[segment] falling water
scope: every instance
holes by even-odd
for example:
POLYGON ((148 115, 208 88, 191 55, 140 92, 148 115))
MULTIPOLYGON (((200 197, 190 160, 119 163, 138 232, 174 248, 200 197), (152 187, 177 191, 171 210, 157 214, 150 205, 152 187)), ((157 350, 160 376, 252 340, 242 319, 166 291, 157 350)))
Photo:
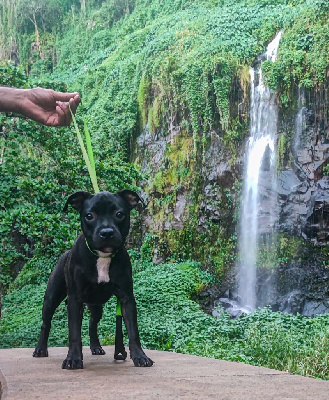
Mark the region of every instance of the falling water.
POLYGON ((301 144, 301 142, 302 136, 305 128, 306 122, 306 112, 307 110, 305 106, 305 97, 304 88, 299 88, 298 91, 298 112, 296 118, 296 124, 294 143, 294 150, 296 154, 299 149, 301 144))
POLYGON ((251 85, 250 130, 250 137, 247 145, 245 165, 244 187, 242 195, 240 224, 239 247, 240 256, 238 278, 238 285, 239 307, 245 311, 252 311, 257 307, 256 289, 256 268, 259 237, 260 233, 268 233, 272 231, 275 220, 274 212, 276 203, 275 192, 276 178, 275 151, 278 111, 274 93, 264 84, 261 66, 263 60, 275 61, 281 35, 280 31, 267 47, 267 51, 261 56, 257 67, 250 69, 251 85), (264 185, 260 183, 265 183, 266 191, 264 185), (263 188, 261 193, 260 186, 263 188))

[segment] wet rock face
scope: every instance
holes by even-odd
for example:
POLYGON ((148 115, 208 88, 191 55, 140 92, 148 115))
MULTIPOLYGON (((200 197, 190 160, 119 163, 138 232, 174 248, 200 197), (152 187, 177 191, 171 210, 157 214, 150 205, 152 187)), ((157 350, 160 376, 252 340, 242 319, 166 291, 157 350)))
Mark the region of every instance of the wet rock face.
POLYGON ((301 235, 306 239, 310 240, 316 245, 326 245, 329 238, 329 177, 326 176, 318 181, 314 180, 311 181, 305 180, 298 182, 297 177, 292 170, 290 171, 285 171, 281 175, 281 184, 290 188, 284 193, 279 191, 279 203, 281 210, 280 214, 279 227, 281 231, 287 232, 296 235, 301 235), (298 184, 292 183, 294 180, 298 184))
MULTIPOLYGON (((301 314, 305 316, 312 317, 316 315, 329 312, 329 267, 326 265, 324 256, 301 262, 295 262, 288 265, 284 265, 274 270, 258 270, 257 288, 258 302, 257 307, 262 307, 269 304, 273 311, 279 311, 284 313, 301 314)), ((220 312, 218 306, 223 307, 234 319, 249 310, 241 308, 240 304, 240 300, 235 291, 230 289, 234 286, 234 272, 231 271, 222 284, 221 288, 211 288, 200 293, 198 299, 204 311, 215 316, 220 312)))
MULTIPOLYGON (((290 233, 294 235, 301 236, 317 245, 321 246, 326 245, 329 238, 329 208, 328 204, 329 198, 329 177, 324 174, 324 169, 329 161, 329 141, 320 132, 319 126, 315 124, 314 120, 313 111, 304 107, 305 117, 304 126, 303 130, 299 133, 300 137, 294 138, 294 142, 298 144, 291 151, 293 158, 284 168, 278 177, 279 220, 277 226, 278 231, 290 233)), ((289 122, 287 129, 294 130, 295 121, 291 120, 289 129, 289 122)))
POLYGON ((205 153, 203 158, 202 175, 203 180, 201 201, 199 207, 198 224, 201 229, 207 229, 208 224, 217 224, 222 226, 229 233, 235 232, 234 211, 239 201, 239 194, 235 193, 234 186, 237 177, 241 176, 242 152, 242 147, 234 162, 232 162, 232 155, 224 145, 220 137, 216 133, 212 132, 209 136, 209 146, 205 153))
MULTIPOLYGON (((241 142, 241 148, 235 148, 235 157, 223 142, 223 137, 214 132, 207 133, 207 145, 202 155, 193 160, 193 144, 186 145, 191 138, 178 126, 171 124, 167 132, 150 133, 146 126, 134 144, 134 159, 148 178, 140 184, 144 190, 143 197, 149 204, 159 199, 159 207, 152 206, 147 207, 138 223, 143 237, 146 232, 161 232, 184 229, 189 218, 189 210, 194 206, 192 198, 198 198, 197 219, 198 231, 207 232, 210 224, 220 225, 228 236, 237 231, 237 224, 234 214, 239 206, 240 194, 236 189, 243 178, 243 164, 246 142, 241 142), (155 175, 161 171, 168 172, 169 168, 178 169, 179 163, 175 164, 175 158, 180 158, 184 152, 186 161, 184 168, 200 175, 197 187, 192 179, 180 178, 179 182, 165 183, 162 193, 154 182, 155 175), (163 201, 164 197, 172 195, 170 202, 163 201)), ((326 246, 329 239, 329 177, 325 174, 329 164, 329 130, 327 123, 319 121, 315 105, 305 103, 302 109, 303 117, 298 137, 293 137, 296 130, 296 113, 286 117, 280 117, 279 128, 280 135, 286 135, 285 157, 279 168, 277 186, 274 193, 265 172, 262 179, 260 191, 262 202, 259 219, 260 233, 267 235, 273 231, 273 227, 269 227, 267 214, 271 207, 277 207, 278 218, 274 225, 274 231, 302 238, 318 247, 326 246)), ((273 308, 281 311, 309 315, 329 310, 328 272, 323 263, 326 259, 312 261, 311 253, 308 261, 294 262, 279 268, 273 273, 264 273, 257 290, 262 299, 262 282, 270 281, 276 289, 268 295, 269 301, 273 308)), ((204 306, 209 312, 219 298, 229 298, 229 305, 234 297, 234 270, 231 277, 226 277, 218 293, 215 289, 208 293, 204 293, 201 302, 208 303, 204 306)), ((268 169, 264 163, 264 172, 268 169)))
POLYGON ((328 243, 329 237, 329 177, 326 176, 315 184, 315 189, 311 197, 311 201, 310 202, 312 211, 308 217, 303 231, 306 237, 316 244, 325 245, 328 243))
MULTIPOLYGON (((310 240, 316 245, 325 246, 329 238, 329 177, 325 176, 318 180, 314 177, 299 178, 296 172, 292 170, 287 170, 282 172, 279 178, 280 189, 278 193, 279 197, 280 217, 278 226, 280 231, 287 232, 296 235, 301 235, 306 239, 310 240)), ((298 172, 304 172, 307 166, 300 163, 298 172)), ((327 160, 327 154, 323 154, 324 160, 327 160)))
POLYGON ((183 230, 190 215, 190 209, 194 206, 192 197, 200 199, 197 205, 197 231, 206 231, 211 224, 225 226, 231 234, 235 231, 234 212, 239 196, 235 196, 234 183, 241 174, 243 148, 238 149, 234 162, 232 162, 232 154, 223 143, 223 139, 214 131, 207 133, 207 145, 202 155, 194 156, 193 151, 193 141, 192 134, 188 134, 177 126, 171 126, 169 133, 164 135, 161 131, 157 133, 151 133, 146 125, 134 144, 134 161, 141 166, 141 171, 147 177, 145 181, 140 183, 143 189, 141 196, 152 206, 146 208, 142 217, 143 232, 159 232, 173 230, 183 230), (185 168, 193 171, 193 175, 189 175, 186 179, 178 177, 178 182, 173 183, 168 180, 163 182, 162 192, 155 183, 155 177, 161 170, 166 180, 170 176, 168 172, 171 168, 175 174, 181 165, 175 166, 175 158, 185 157, 185 168), (154 208, 155 199, 159 199, 162 207, 154 208), (173 194, 169 202, 163 201, 165 197, 173 194), (189 148, 185 150, 184 146, 190 141, 189 148), (194 178, 199 175, 198 181, 194 178))
MULTIPOLYGON (((166 152, 170 144, 174 142, 175 138, 180 132, 180 128, 172 126, 169 134, 165 136, 160 133, 150 133, 147 124, 134 145, 134 161, 141 166, 141 172, 145 175, 146 180, 140 183, 142 187, 141 195, 147 204, 153 204, 156 200, 172 194, 173 190, 167 182, 163 182, 164 187, 163 192, 160 192, 158 187, 153 184, 154 178, 159 171, 166 171, 168 167, 166 159, 166 152)), ((158 231, 174 229, 184 229, 184 213, 189 204, 184 188, 176 192, 175 201, 168 205, 164 204, 161 210, 163 214, 162 218, 159 218, 153 208, 147 207, 144 211, 142 217, 142 221, 139 221, 139 226, 142 230, 142 237, 146 232, 153 231, 158 231)))
POLYGON ((325 313, 329 312, 329 269, 323 263, 323 259, 313 259, 306 263, 295 263, 288 266, 282 266, 276 271, 277 295, 276 304, 273 304, 274 309, 284 312, 288 312, 294 314, 299 313, 303 315, 311 317, 317 314, 325 313))

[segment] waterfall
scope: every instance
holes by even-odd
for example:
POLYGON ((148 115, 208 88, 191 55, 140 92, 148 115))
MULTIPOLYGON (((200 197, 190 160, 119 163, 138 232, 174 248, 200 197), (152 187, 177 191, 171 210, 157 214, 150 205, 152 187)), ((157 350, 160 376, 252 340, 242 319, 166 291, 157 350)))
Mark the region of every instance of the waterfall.
POLYGON ((294 151, 296 155, 301 145, 302 136, 305 128, 306 122, 306 116, 305 114, 307 110, 305 106, 305 97, 304 88, 302 87, 303 88, 298 88, 298 112, 296 118, 295 128, 294 147, 294 151))
POLYGON ((245 311, 252 311, 259 305, 256 294, 256 267, 260 234, 271 234, 275 222, 276 196, 276 142, 278 110, 274 93, 264 84, 261 65, 264 60, 275 61, 281 36, 280 31, 269 45, 265 53, 260 57, 256 66, 250 69, 251 86, 250 103, 250 137, 247 144, 245 164, 244 184, 241 201, 241 211, 239 233, 239 254, 237 288, 240 308, 245 311))

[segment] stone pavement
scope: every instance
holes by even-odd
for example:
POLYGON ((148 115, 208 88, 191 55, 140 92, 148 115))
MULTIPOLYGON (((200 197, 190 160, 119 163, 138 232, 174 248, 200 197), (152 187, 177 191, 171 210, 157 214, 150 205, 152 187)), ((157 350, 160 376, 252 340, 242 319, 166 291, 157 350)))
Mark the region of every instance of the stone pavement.
POLYGON ((164 399, 169 400, 180 399, 193 400, 197 399, 244 400, 329 400, 329 382, 293 375, 283 372, 236 363, 188 355, 147 350, 146 354, 156 362, 152 368, 134 368, 132 361, 118 362, 113 361, 114 347, 105 345, 106 356, 92 356, 88 347, 84 349, 84 369, 72 371, 61 369, 61 364, 67 353, 67 348, 49 348, 49 358, 32 358, 33 349, 0 349, 0 379, 3 393, 1 400, 31 400, 44 399, 48 400, 67 399, 91 400, 116 399, 135 399, 151 400, 164 399))

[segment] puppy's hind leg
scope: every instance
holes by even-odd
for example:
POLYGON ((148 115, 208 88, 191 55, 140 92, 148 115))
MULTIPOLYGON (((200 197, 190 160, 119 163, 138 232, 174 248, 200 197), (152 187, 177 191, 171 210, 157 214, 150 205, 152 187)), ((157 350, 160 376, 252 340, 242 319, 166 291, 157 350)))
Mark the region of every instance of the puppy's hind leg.
POLYGON ((88 310, 89 308, 91 314, 89 324, 90 345, 91 353, 94 355, 104 355, 106 354, 103 348, 101 347, 98 336, 98 324, 102 316, 103 309, 102 305, 89 305, 88 303, 88 310))
POLYGON ((123 332, 122 327, 123 319, 121 315, 117 315, 116 318, 116 325, 115 344, 115 348, 114 359, 117 360, 126 360, 127 356, 127 352, 125 350, 123 339, 123 332))
POLYGON ((33 353, 33 357, 48 357, 48 340, 49 334, 51 327, 51 322, 55 311, 60 304, 65 298, 67 294, 64 273, 63 269, 64 267, 63 263, 59 262, 51 275, 49 279, 47 288, 45 293, 43 306, 42 311, 42 322, 41 330, 38 342, 33 353))

